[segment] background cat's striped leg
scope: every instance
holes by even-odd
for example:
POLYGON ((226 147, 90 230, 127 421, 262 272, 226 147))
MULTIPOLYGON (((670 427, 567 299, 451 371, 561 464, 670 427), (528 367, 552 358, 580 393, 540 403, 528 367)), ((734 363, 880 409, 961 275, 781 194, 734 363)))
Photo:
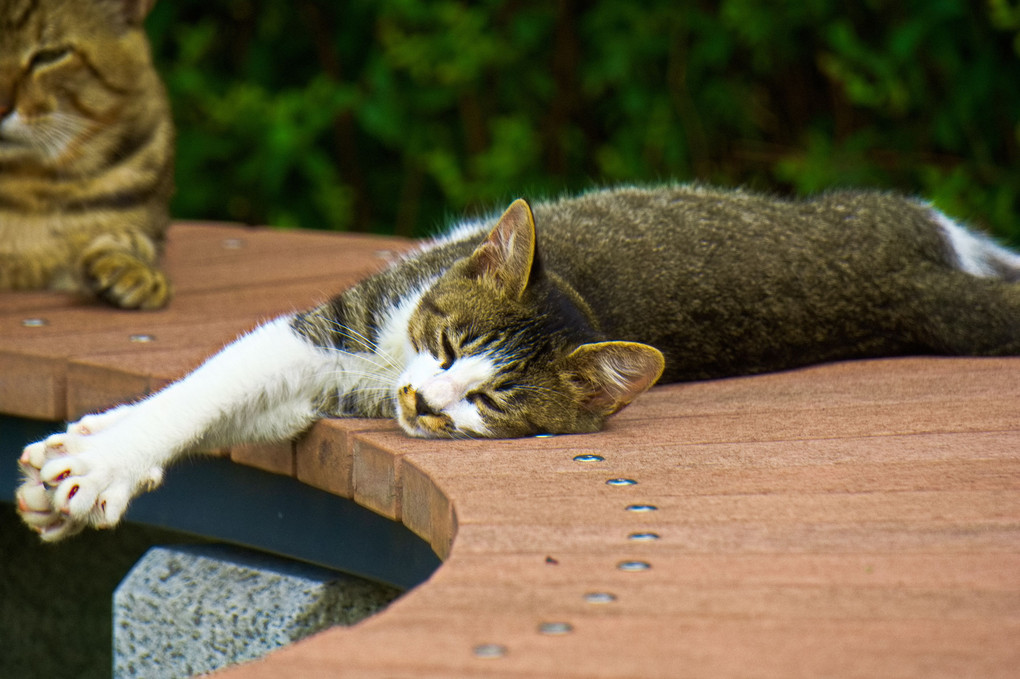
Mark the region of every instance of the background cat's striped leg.
POLYGON ((95 238, 83 252, 79 260, 80 271, 85 287, 100 298, 117 307, 135 309, 158 309, 166 305, 171 296, 171 286, 165 274, 156 267, 157 254, 154 244, 146 237, 135 233, 115 235, 105 234, 95 238))

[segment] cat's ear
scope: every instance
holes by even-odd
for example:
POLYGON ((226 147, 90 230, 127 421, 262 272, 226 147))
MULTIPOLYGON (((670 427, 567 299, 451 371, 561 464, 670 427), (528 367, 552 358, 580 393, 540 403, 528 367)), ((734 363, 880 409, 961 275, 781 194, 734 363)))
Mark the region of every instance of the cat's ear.
POLYGON ((111 6, 122 17, 128 26, 140 26, 143 22, 155 4, 157 0, 102 0, 106 4, 111 6))
POLYGON ((510 298, 519 299, 527 286, 535 261, 535 226, 533 213, 527 201, 518 198, 503 214, 484 242, 478 246, 469 259, 469 271, 477 277, 492 276, 504 289, 510 298))
POLYGON ((611 341, 595 343, 582 344, 566 358, 570 379, 581 388, 584 407, 605 417, 620 410, 653 385, 661 375, 665 366, 664 357, 660 351, 648 345, 632 342, 611 341))

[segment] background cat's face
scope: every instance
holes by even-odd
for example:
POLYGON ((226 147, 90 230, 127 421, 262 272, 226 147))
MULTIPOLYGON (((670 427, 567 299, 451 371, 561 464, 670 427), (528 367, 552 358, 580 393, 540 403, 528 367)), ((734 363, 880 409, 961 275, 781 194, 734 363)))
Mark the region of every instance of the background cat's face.
POLYGON ((45 168, 62 166, 89 148, 84 142, 128 113, 125 108, 140 105, 132 99, 151 68, 146 40, 140 22, 151 3, 120 0, 0 0, 0 162, 21 163, 45 168))
POLYGON ((425 437, 516 437, 544 433, 571 433, 597 431, 605 418, 583 406, 579 390, 563 367, 563 360, 578 344, 552 332, 542 320, 543 312, 523 302, 507 299, 494 285, 464 277, 455 268, 425 294, 408 326, 413 358, 397 383, 398 420, 410 435, 425 437))

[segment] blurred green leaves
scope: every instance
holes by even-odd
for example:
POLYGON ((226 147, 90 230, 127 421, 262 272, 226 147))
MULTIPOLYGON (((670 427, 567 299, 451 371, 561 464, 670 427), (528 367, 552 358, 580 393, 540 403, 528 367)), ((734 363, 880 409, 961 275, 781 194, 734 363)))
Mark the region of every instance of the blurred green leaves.
POLYGON ((302 227, 368 230, 423 235, 451 216, 496 208, 518 195, 537 197, 619 182, 702 181, 808 194, 839 186, 888 187, 928 197, 945 210, 1020 243, 1020 8, 1014 0, 865 0, 855 3, 821 0, 781 3, 758 0, 604 2, 513 0, 368 0, 256 3, 250 0, 162 0, 148 22, 157 61, 170 90, 180 133, 175 215, 302 227))

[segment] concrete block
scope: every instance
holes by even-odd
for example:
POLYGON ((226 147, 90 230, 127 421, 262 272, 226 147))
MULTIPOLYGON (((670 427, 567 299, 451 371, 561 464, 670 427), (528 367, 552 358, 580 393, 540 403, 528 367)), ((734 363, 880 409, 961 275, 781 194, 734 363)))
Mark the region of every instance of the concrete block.
POLYGON ((252 659, 334 625, 351 625, 386 606, 399 592, 393 588, 321 568, 223 544, 154 547, 136 564, 114 593, 114 678, 141 677, 148 679, 190 677, 252 659))

